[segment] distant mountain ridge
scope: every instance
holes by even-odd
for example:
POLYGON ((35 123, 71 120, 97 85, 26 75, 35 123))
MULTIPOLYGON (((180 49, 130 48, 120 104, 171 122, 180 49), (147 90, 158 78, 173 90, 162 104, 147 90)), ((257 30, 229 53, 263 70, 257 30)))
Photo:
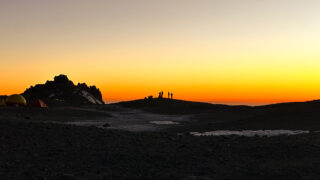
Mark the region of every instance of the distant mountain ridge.
POLYGON ((54 76, 54 81, 48 81, 44 84, 38 84, 27 89, 25 91, 22 95, 29 101, 37 99, 41 99, 45 101, 49 105, 81 105, 100 104, 104 104, 100 90, 95 86, 89 86, 85 83, 79 83, 76 85, 65 75, 54 76))

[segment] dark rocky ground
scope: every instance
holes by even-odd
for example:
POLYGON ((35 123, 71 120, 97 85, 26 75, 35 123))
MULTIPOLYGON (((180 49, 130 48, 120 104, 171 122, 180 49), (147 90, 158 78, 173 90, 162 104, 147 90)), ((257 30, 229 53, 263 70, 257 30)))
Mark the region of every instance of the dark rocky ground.
POLYGON ((54 124, 11 122, 2 122, 0 124, 0 179, 291 179, 318 179, 320 175, 320 134, 313 134, 293 136, 265 137, 256 137, 248 138, 235 136, 221 137, 195 137, 187 135, 178 135, 164 132, 160 133, 149 132, 139 133, 98 129, 94 127, 78 127, 54 124))
MULTIPOLYGON (((144 111, 159 114, 182 115, 191 115, 193 120, 184 125, 179 127, 179 131, 200 131, 222 129, 232 129, 236 130, 251 129, 289 129, 320 130, 320 100, 315 101, 291 103, 286 103, 263 106, 233 106, 195 102, 163 99, 161 100, 155 99, 154 101, 140 100, 117 103, 118 106, 129 108, 140 109, 144 111)), ((174 131, 178 130, 176 127, 174 131)))
MULTIPOLYGON (((313 130, 319 130, 318 102, 294 105, 279 105, 259 107, 235 106, 227 106, 174 102, 176 103, 162 101, 160 106, 156 104, 151 106, 128 104, 107 105, 82 107, 64 107, 41 109, 4 107, 0 108, 0 179, 40 179, 90 179, 218 179, 320 179, 320 134, 313 130), (148 131, 134 132, 59 124, 66 121, 111 118, 122 112, 130 114, 129 110, 122 107, 137 109, 158 114, 169 114, 177 116, 190 115, 191 118, 180 124, 155 131, 148 131), (305 129, 313 131, 309 134, 291 136, 257 137, 224 136, 214 137, 195 137, 188 134, 189 131, 208 131, 216 129, 263 129, 305 129)), ((141 116, 143 113, 136 117, 148 117, 157 118, 163 116, 141 116)), ((132 111, 132 115, 140 111, 132 111)), ((135 120, 128 118, 128 122, 135 120)), ((123 117, 135 117, 133 116, 119 116, 123 117)))

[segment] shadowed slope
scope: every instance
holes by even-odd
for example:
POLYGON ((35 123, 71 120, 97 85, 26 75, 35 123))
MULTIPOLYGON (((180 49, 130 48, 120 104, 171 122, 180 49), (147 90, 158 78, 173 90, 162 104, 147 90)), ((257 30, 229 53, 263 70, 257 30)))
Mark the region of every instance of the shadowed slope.
POLYGON ((149 100, 142 99, 138 100, 128 101, 117 103, 114 104, 123 107, 144 110, 148 112, 163 114, 195 114, 209 112, 217 111, 230 110, 246 110, 253 109, 249 106, 232 106, 226 105, 214 104, 199 102, 186 101, 182 100, 170 99, 157 99, 149 100))
POLYGON ((128 108, 139 109, 152 113, 163 114, 188 114, 193 115, 193 121, 186 126, 180 127, 182 131, 194 130, 199 131, 221 129, 280 129, 297 129, 320 130, 320 101, 299 102, 274 104, 263 106, 235 106, 221 105, 206 103, 177 100, 163 99, 154 99, 153 101, 145 100, 137 100, 117 103, 117 105, 128 108))

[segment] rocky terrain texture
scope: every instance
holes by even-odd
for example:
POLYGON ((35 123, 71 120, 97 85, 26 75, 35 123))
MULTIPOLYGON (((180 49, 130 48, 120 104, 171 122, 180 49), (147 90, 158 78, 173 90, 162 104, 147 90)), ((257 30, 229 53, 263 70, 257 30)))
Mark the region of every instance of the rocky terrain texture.
POLYGON ((51 106, 57 106, 76 105, 99 104, 104 104, 103 102, 102 95, 99 89, 94 86, 88 86, 84 83, 80 83, 76 85, 65 75, 60 75, 55 77, 54 76, 54 81, 48 81, 44 84, 38 84, 29 88, 22 94, 29 102, 36 99, 40 99, 44 100, 47 105, 51 106))
POLYGON ((100 129, 93 127, 81 127, 57 124, 51 124, 27 122, 18 122, 12 121, 8 122, 0 121, 0 179, 42 180, 71 179, 75 180, 124 179, 181 179, 185 180, 236 179, 318 179, 320 175, 320 137, 318 133, 304 135, 269 137, 243 137, 235 136, 213 137, 196 137, 188 135, 178 135, 174 133, 160 132, 145 132, 137 133, 122 131, 100 129))
POLYGON ((255 107, 215 105, 203 103, 163 99, 159 100, 155 99, 151 102, 147 100, 141 100, 112 104, 98 105, 64 106, 43 108, 23 107, 0 107, 0 179, 46 180, 67 179, 71 180, 136 179, 157 179, 208 180, 212 179, 225 180, 242 179, 246 180, 255 179, 320 179, 320 128, 319 117, 320 101, 297 103, 289 103, 255 107), (267 129, 307 130, 311 133, 288 136, 282 135, 270 137, 262 136, 247 137, 234 135, 226 136, 204 136, 198 137, 190 135, 191 131, 202 132, 217 130, 243 130, 246 129, 254 130, 267 129), (170 122, 176 122, 172 124, 154 124, 150 122, 170 122))

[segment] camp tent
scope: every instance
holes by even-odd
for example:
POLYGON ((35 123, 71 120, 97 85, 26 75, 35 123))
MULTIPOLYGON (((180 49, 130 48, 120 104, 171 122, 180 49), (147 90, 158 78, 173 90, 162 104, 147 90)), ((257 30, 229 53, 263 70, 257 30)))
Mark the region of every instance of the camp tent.
POLYGON ((44 103, 45 102, 39 99, 36 100, 31 102, 30 105, 32 107, 39 107, 44 108, 42 107, 46 107, 48 106, 44 103))
POLYGON ((0 99, 0 106, 5 106, 6 104, 5 99, 0 99))
POLYGON ((25 106, 27 103, 26 99, 21 95, 15 94, 13 95, 12 95, 6 98, 6 104, 9 106, 25 106))

